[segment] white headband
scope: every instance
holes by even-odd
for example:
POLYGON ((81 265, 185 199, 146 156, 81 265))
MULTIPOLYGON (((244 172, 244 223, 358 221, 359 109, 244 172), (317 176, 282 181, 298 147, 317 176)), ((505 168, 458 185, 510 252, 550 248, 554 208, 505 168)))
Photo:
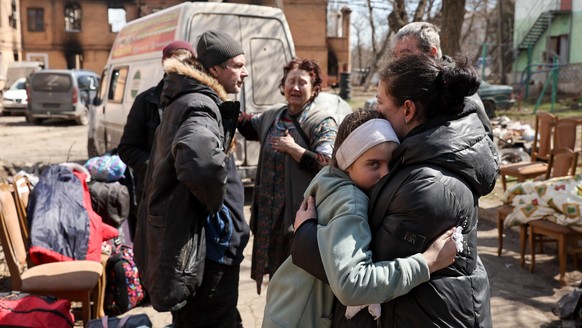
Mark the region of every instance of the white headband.
POLYGON ((383 142, 394 142, 399 144, 399 140, 390 123, 385 119, 373 119, 366 122, 351 132, 338 149, 336 153, 336 161, 340 170, 345 170, 364 153, 371 148, 383 142))

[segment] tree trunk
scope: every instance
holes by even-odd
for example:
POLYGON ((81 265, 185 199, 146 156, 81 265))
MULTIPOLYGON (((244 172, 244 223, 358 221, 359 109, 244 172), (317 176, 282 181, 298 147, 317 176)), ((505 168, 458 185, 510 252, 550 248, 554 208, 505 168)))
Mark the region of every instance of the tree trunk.
POLYGON ((441 47, 444 55, 454 55, 461 50, 460 45, 462 26, 465 14, 465 6, 466 0, 443 0, 442 9, 443 17, 441 27, 441 47))

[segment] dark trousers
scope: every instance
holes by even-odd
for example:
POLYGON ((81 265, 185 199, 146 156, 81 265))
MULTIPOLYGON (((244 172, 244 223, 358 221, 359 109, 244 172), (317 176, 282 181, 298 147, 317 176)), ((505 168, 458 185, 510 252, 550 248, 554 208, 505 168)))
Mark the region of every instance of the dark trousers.
POLYGON ((241 319, 237 309, 240 265, 225 265, 207 260, 205 263, 204 274, 202 284, 198 289, 193 297, 188 300, 186 305, 181 309, 172 313, 174 327, 177 328, 187 327, 230 328, 242 327, 241 319))

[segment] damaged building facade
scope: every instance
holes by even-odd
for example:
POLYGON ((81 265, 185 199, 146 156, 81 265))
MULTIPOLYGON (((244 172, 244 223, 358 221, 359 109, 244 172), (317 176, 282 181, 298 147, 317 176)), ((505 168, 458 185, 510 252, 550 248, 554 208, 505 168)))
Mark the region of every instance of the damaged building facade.
MULTIPOLYGON (((106 62, 118 28, 121 24, 182 2, 183 1, 115 0, 106 1, 90 0, 50 0, 44 1, 20 0, 16 10, 20 15, 21 34, 14 32, 22 40, 14 40, 15 44, 21 43, 18 56, 9 56, 11 60, 41 61, 48 68, 81 68, 101 72, 106 62)), ((336 84, 342 72, 348 72, 350 68, 349 33, 351 11, 347 8, 328 13, 328 0, 278 0, 252 1, 221 1, 278 7, 284 11, 289 24, 298 57, 314 59, 318 61, 328 78, 327 84, 336 84)))

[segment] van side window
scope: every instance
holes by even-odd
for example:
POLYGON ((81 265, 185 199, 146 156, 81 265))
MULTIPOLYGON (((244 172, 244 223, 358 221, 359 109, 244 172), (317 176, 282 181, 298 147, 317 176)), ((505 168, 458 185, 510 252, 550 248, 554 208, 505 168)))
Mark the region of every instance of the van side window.
POLYGON ((110 85, 108 96, 108 101, 116 103, 122 103, 126 82, 127 81, 128 67, 124 66, 125 67, 119 67, 112 70, 112 72, 109 85, 110 85))

